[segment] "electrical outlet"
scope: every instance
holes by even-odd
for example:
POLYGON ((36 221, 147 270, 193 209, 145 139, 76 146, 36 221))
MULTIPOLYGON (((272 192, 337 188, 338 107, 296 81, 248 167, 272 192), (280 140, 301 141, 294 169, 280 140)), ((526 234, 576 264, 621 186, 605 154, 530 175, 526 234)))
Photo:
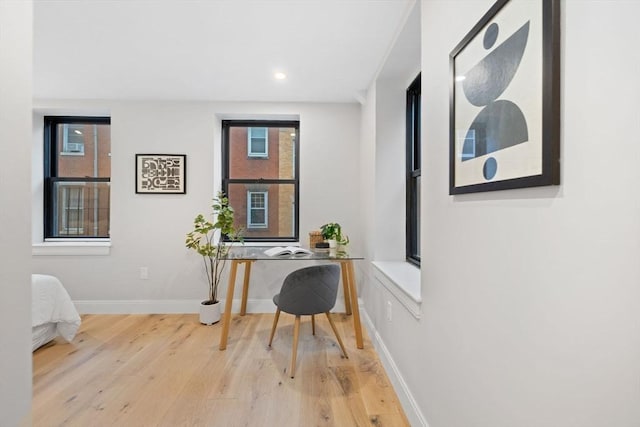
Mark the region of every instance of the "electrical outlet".
POLYGON ((387 305, 386 316, 388 321, 391 322, 392 320, 392 306, 391 301, 387 301, 387 305))
POLYGON ((145 280, 149 279, 148 278, 148 267, 140 267, 140 279, 145 280))

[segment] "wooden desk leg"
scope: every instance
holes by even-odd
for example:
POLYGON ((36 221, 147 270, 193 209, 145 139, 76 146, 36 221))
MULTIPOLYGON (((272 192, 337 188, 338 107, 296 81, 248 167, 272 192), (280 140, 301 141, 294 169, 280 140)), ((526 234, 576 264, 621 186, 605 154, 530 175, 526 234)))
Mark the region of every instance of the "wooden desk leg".
POLYGON ((227 345, 228 336, 230 323, 231 319, 231 312, 234 293, 234 289, 237 272, 237 267, 240 261, 232 260, 227 292, 227 295, 225 303, 225 308, 223 316, 223 320, 222 329, 219 346, 219 350, 225 350, 227 345))
POLYGON ((246 313, 246 309, 248 296, 249 282, 250 278, 251 268, 253 261, 249 260, 242 261, 244 264, 244 275, 243 288, 241 306, 240 315, 244 316, 246 313))
POLYGON ((363 349, 363 340, 361 323, 360 319, 358 302, 357 291, 357 287, 355 281, 355 276, 353 264, 352 260, 346 261, 350 298, 351 296, 354 327, 356 338, 356 344, 358 349, 363 349))
POLYGON ((352 315, 351 304, 351 299, 349 289, 347 268, 346 264, 350 261, 340 261, 341 266, 342 278, 344 293, 345 307, 345 311, 347 315, 352 315))

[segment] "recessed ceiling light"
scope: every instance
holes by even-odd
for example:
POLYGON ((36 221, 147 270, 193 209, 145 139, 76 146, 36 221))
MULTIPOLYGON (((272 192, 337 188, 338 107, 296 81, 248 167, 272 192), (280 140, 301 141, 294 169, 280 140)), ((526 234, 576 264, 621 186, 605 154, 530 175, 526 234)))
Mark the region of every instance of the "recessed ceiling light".
POLYGON ((282 80, 286 79, 286 74, 282 72, 276 72, 274 75, 275 79, 282 80))

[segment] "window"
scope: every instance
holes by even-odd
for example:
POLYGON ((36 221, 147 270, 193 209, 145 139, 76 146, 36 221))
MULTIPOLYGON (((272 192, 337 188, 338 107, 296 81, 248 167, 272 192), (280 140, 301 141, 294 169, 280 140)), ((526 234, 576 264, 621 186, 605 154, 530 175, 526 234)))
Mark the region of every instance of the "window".
POLYGON ((84 142, 83 125, 64 123, 62 125, 63 141, 62 154, 69 155, 84 155, 84 142))
POLYGON ((251 191, 247 191, 247 216, 248 220, 247 225, 250 228, 268 228, 268 191, 263 191, 257 192, 251 191))
POLYGON ((44 122, 44 239, 67 238, 108 238, 110 219, 110 119, 106 117, 74 117, 46 116, 44 122))
POLYGON ((264 158, 268 157, 268 133, 267 128, 254 128, 248 128, 248 157, 255 157, 264 158))
POLYGON ((245 228, 244 237, 245 241, 297 241, 299 237, 298 215, 299 183, 298 173, 299 167, 299 121, 250 121, 224 120, 222 124, 222 145, 223 163, 222 190, 226 193, 235 212, 236 225, 245 228), (261 157, 262 161, 256 161, 255 157, 261 157))
POLYGON ((62 225, 60 233, 66 235, 75 235, 84 233, 84 192, 83 185, 63 184, 59 188, 60 211, 59 216, 62 221, 62 225))
POLYGON ((421 169, 421 142, 420 138, 421 102, 421 78, 420 73, 407 89, 406 116, 406 260, 420 266, 420 205, 421 169))

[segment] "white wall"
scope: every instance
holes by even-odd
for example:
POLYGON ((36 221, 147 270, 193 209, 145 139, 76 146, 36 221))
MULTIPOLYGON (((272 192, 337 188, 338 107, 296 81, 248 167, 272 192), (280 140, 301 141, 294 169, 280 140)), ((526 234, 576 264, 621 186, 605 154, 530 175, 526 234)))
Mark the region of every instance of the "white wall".
POLYGON ((640 237, 640 167, 640 110, 638 106, 640 58, 636 20, 640 13, 640 2, 567 0, 562 2, 562 77, 561 186, 448 196, 449 53, 492 4, 493 0, 446 1, 426 0, 422 2, 423 195, 422 274, 422 319, 395 315, 390 327, 384 322, 376 301, 365 300, 365 306, 379 335, 423 416, 431 427, 570 426, 638 426, 640 422, 640 237))
MULTIPOLYGON (((375 253, 374 237, 377 233, 375 197, 376 191, 376 127, 376 102, 375 83, 367 93, 367 96, 362 106, 360 120, 360 155, 361 159, 360 194, 360 202, 364 212, 370 212, 364 216, 362 221, 366 238, 366 244, 363 249, 363 253, 367 260, 374 259, 375 253)), ((367 292, 367 288, 363 287, 362 292, 367 292)))
MULTIPOLYGON (((252 103, 48 101, 36 101, 36 127, 41 126, 42 114, 75 112, 109 113, 112 119, 111 252, 105 256, 34 256, 34 271, 58 275, 81 309, 88 311, 197 311, 197 302, 206 298, 206 283, 202 275, 201 258, 184 248, 185 233, 190 230, 196 213, 209 213, 212 195, 220 186, 219 158, 221 133, 220 118, 247 117, 300 117, 300 236, 302 245, 308 245, 308 232, 329 221, 339 221, 351 238, 354 252, 362 248, 362 228, 358 186, 352 183, 359 181, 359 106, 355 104, 274 104, 252 103), (170 153, 187 155, 187 195, 135 195, 134 159, 136 153, 170 153), (148 267, 149 280, 139 279, 139 267, 148 267)), ((283 277, 293 266, 280 263, 256 263, 252 270, 249 310, 273 309, 272 297, 279 289, 283 277)), ((33 210, 34 241, 41 240, 41 208, 33 210)), ((41 147, 41 133, 34 131, 34 147, 41 147)), ((34 170, 34 182, 42 182, 41 168, 34 170)), ((41 188, 34 186, 34 200, 41 200, 41 188)), ((226 296, 226 279, 221 295, 226 296)), ((42 160, 35 154, 35 163, 42 160)))
POLYGON ((394 260, 401 261, 405 260, 405 246, 406 190, 405 183, 406 167, 405 140, 406 126, 406 117, 404 113, 406 104, 406 89, 408 85, 405 80, 391 79, 377 79, 376 84, 376 127, 375 188, 376 192, 374 213, 376 224, 376 231, 373 235, 374 239, 375 259, 394 260))
POLYGON ((0 412, 2 425, 13 426, 23 422, 27 423, 31 404, 31 336, 30 240, 29 217, 30 207, 30 151, 32 79, 32 1, 0 1, 0 158, 4 160, 0 172, 0 221, 1 227, 0 250, 0 335, 2 339, 0 347, 0 412))

